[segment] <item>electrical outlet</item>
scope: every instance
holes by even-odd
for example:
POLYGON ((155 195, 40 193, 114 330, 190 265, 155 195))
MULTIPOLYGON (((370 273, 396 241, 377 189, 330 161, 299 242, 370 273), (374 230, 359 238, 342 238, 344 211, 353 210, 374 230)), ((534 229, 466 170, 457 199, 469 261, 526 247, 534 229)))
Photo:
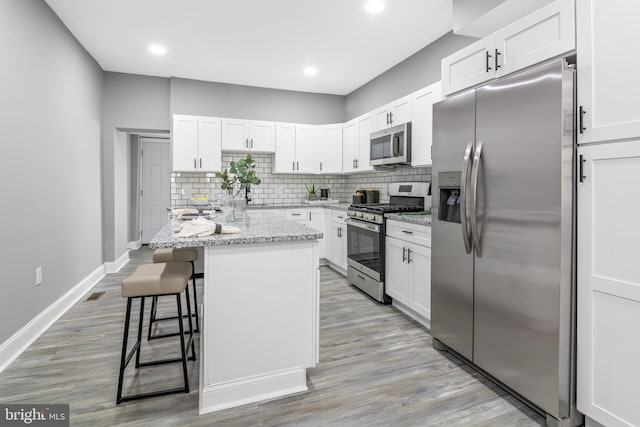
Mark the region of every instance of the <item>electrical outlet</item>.
POLYGON ((42 267, 37 267, 35 272, 36 276, 36 286, 38 286, 42 284, 42 267))

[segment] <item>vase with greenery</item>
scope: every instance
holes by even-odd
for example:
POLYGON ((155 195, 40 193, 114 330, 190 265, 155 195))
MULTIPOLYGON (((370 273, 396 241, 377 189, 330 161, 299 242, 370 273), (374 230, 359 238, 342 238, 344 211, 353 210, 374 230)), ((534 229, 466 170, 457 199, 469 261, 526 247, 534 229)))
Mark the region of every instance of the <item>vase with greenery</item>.
POLYGON ((222 172, 216 172, 216 177, 222 179, 221 188, 227 192, 228 196, 227 201, 228 207, 227 220, 235 222, 241 220, 243 216, 242 213, 246 207, 246 204, 251 200, 249 196, 251 185, 258 185, 262 182, 257 176, 255 170, 256 165, 254 160, 249 153, 247 156, 237 161, 231 161, 229 170, 226 169, 222 172), (244 198, 241 196, 244 191, 244 198))

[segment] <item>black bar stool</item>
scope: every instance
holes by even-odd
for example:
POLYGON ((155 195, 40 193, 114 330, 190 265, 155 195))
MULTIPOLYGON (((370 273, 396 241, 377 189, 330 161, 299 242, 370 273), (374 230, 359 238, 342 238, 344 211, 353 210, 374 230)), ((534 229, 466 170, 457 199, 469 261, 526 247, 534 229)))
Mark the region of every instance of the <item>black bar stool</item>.
MULTIPOLYGON (((199 320, 198 305, 196 283, 196 278, 200 278, 204 275, 195 273, 195 262, 198 258, 198 252, 196 248, 161 248, 155 250, 153 256, 153 263, 159 263, 182 262, 189 262, 192 268, 190 277, 192 281, 194 306, 195 328, 194 332, 199 334, 199 320)), ((177 316, 157 317, 157 297, 153 297, 152 302, 150 319, 147 340, 175 336, 179 333, 172 333, 152 335, 152 328, 155 322, 175 319, 177 316)))
POLYGON ((132 275, 122 281, 121 289, 123 297, 127 298, 127 305, 120 365, 116 403, 143 398, 183 392, 188 394, 189 388, 187 370, 187 358, 188 348, 191 347, 192 356, 188 360, 195 360, 195 347, 188 284, 192 269, 188 263, 184 262, 146 264, 138 267, 132 275), (156 296, 173 295, 176 299, 178 315, 178 321, 181 351, 181 357, 177 358, 146 362, 140 362, 140 356, 144 311, 144 302, 146 297, 156 298, 156 296), (126 396, 122 396, 124 372, 135 353, 135 368, 178 362, 182 362, 182 366, 184 381, 184 387, 150 392, 126 396), (127 349, 132 303, 135 298, 140 298, 140 313, 136 343, 127 355, 127 349), (187 314, 189 326, 188 337, 186 344, 183 322, 182 308, 180 295, 184 290, 187 303, 187 314))

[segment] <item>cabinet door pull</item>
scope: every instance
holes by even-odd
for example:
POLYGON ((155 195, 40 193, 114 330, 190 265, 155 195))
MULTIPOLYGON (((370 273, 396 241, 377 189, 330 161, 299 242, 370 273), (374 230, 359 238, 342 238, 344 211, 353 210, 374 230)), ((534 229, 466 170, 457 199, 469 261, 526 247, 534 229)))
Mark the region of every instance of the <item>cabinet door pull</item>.
POLYGON ((358 168, 359 166, 359 159, 355 159, 355 168, 358 168))
POLYGON ((201 169, 202 167, 202 158, 199 159, 200 167, 201 169))
POLYGON ((408 230, 402 230, 403 233, 408 234, 413 234, 413 232, 408 230))
POLYGON ((582 134, 583 134, 586 129, 584 126, 584 115, 586 112, 583 107, 584 106, 580 106, 579 109, 579 133, 582 134))
POLYGON ((195 157, 194 159, 194 169, 198 168, 197 167, 197 161, 195 157))
POLYGON ((292 164, 292 170, 296 171, 295 170, 295 161, 293 161, 292 164))
POLYGON ((406 248, 403 247, 403 255, 402 262, 405 262, 406 260, 406 248))
POLYGON ((389 115, 389 124, 393 124, 393 112, 390 112, 389 115))
POLYGON ((320 163, 320 171, 322 171, 323 166, 321 161, 320 163))
POLYGON ((296 161, 296 170, 299 170, 299 163, 300 162, 296 161))
POLYGON ((411 256, 412 250, 409 248, 407 248, 407 262, 409 265, 412 261, 411 256))
POLYGON ((309 221, 311 221, 312 217, 311 219, 311 214, 310 210, 308 214, 309 216, 309 221))
POLYGON ((586 159, 584 159, 582 153, 579 157, 579 182, 584 182, 584 179, 586 179, 586 177, 584 174, 584 164, 586 161, 586 159))
POLYGON ((290 215, 295 216, 300 216, 303 214, 299 213, 293 213, 290 215))
POLYGON ((386 116, 386 123, 388 126, 389 122, 389 114, 387 111, 386 116))
POLYGON ((355 159, 352 159, 352 168, 355 169, 355 159))
POLYGON ((485 61, 486 68, 486 72, 488 72, 492 69, 489 64, 490 58, 493 56, 491 55, 490 55, 488 51, 485 52, 486 56, 485 61))
POLYGON ((251 138, 250 141, 250 148, 253 148, 254 144, 253 143, 253 138, 251 138))
POLYGON ((499 65, 499 63, 498 56, 502 54, 497 50, 499 49, 495 49, 495 68, 496 72, 500 67, 501 69, 501 65, 499 65))

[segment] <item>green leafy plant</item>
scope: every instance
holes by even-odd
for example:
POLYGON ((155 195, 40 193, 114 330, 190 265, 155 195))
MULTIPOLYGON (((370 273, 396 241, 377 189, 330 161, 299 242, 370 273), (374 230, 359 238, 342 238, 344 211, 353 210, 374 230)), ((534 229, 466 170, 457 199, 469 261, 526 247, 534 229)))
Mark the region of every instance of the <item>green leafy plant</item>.
POLYGON ((230 196, 237 197, 243 189, 249 189, 251 185, 258 185, 262 182, 257 176, 255 171, 256 163, 250 154, 247 154, 247 156, 237 161, 231 161, 229 171, 225 168, 224 172, 218 172, 214 175, 222 180, 221 188, 227 191, 230 196))
POLYGON ((315 186, 315 184, 311 184, 311 186, 305 185, 305 187, 310 195, 316 195, 317 193, 317 189, 315 186))

